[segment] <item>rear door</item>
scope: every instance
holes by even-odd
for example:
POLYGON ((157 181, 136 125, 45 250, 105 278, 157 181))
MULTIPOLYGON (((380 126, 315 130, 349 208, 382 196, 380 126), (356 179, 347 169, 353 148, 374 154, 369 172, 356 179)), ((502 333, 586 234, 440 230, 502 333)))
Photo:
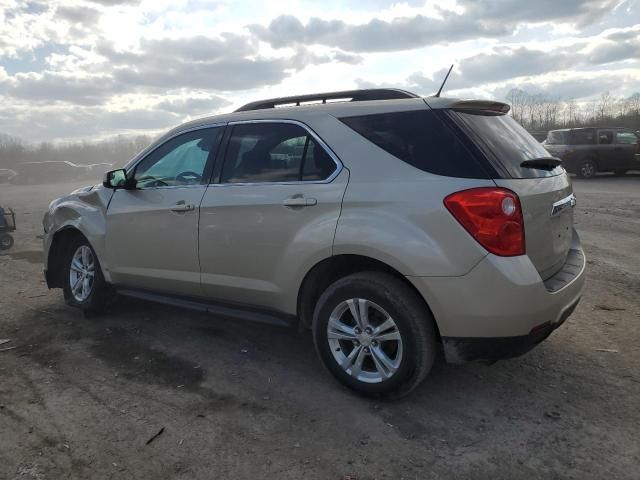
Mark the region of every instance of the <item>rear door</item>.
POLYGON ((137 288, 163 291, 168 293, 190 295, 201 295, 198 238, 199 205, 206 190, 212 162, 224 127, 214 127, 188 132, 170 139, 142 159, 128 175, 134 175, 138 186, 132 190, 119 189, 115 191, 107 211, 106 251, 112 279, 115 284, 137 288))
POLYGON ((575 199, 569 178, 562 166, 535 168, 521 166, 523 161, 549 157, 549 153, 523 128, 509 115, 489 115, 473 112, 454 112, 452 114, 492 164, 502 173, 501 178, 493 179, 497 185, 514 191, 520 198, 525 226, 526 253, 544 280, 550 277, 564 265, 573 237, 573 208, 575 199))
POLYGON ((621 160, 614 144, 614 134, 613 130, 607 129, 599 129, 597 132, 598 148, 598 169, 601 171, 609 171, 620 168, 621 160))
POLYGON ((202 286, 206 296, 214 299, 245 304, 256 304, 282 311, 297 294, 297 280, 317 262, 331 255, 332 245, 342 199, 348 180, 348 172, 320 139, 302 124, 290 121, 255 121, 230 123, 224 158, 214 182, 207 190, 202 202, 199 234, 202 286))

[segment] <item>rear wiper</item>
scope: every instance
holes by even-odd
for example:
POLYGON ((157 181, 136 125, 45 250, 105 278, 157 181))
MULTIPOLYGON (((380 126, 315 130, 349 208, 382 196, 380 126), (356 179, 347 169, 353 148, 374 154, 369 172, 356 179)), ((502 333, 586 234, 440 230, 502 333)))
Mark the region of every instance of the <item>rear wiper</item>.
POLYGON ((531 159, 523 161, 520 165, 520 167, 538 169, 547 170, 551 170, 558 166, 562 163, 560 159, 553 157, 541 157, 539 158, 531 159))

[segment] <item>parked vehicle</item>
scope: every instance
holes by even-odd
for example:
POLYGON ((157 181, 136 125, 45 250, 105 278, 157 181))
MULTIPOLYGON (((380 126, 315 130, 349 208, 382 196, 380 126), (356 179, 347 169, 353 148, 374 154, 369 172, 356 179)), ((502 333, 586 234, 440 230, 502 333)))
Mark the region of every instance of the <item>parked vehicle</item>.
POLYGON ((6 210, 0 206, 0 250, 7 250, 11 248, 14 244, 14 240, 10 233, 16 230, 15 214, 11 208, 6 210))
POLYGON ((629 129, 613 127, 590 127, 584 128, 554 130, 550 131, 544 144, 546 149, 553 155, 562 159, 564 168, 570 172, 584 178, 591 178, 598 172, 613 172, 619 175, 623 175, 629 170, 640 169, 640 141, 638 135, 629 129))
POLYGON ((0 168, 0 184, 5 183, 9 183, 17 174, 14 170, 10 169, 8 169, 0 168))
POLYGON ((52 202, 44 219, 45 273, 50 288, 62 288, 68 304, 90 311, 107 308, 114 293, 236 317, 283 324, 296 324, 312 329, 315 346, 324 365, 344 384, 364 394, 401 394, 410 391, 426 377, 441 347, 447 361, 494 360, 523 354, 548 336, 574 311, 583 289, 585 258, 572 222, 575 199, 566 170, 508 114, 509 106, 496 102, 419 97, 404 91, 380 89, 331 93, 253 102, 232 113, 189 122, 170 131, 121 169, 108 172, 102 185, 87 188, 52 202))
POLYGON ((109 163, 87 164, 81 165, 66 161, 36 161, 32 162, 24 162, 16 166, 17 175, 11 179, 11 183, 22 185, 31 185, 47 183, 56 183, 68 181, 85 180, 93 178, 98 179, 108 170, 113 166, 109 163))
POLYGON ((548 131, 529 131, 529 132, 533 138, 534 137, 537 141, 541 143, 545 141, 548 135, 548 131))

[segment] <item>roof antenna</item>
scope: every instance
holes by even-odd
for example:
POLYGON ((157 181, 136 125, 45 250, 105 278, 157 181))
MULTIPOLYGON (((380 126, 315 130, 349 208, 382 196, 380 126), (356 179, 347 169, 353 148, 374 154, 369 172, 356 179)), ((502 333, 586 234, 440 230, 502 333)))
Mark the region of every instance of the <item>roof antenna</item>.
POLYGON ((435 97, 440 97, 440 95, 445 84, 453 68, 454 64, 452 64, 449 69, 438 91, 434 96, 435 97))

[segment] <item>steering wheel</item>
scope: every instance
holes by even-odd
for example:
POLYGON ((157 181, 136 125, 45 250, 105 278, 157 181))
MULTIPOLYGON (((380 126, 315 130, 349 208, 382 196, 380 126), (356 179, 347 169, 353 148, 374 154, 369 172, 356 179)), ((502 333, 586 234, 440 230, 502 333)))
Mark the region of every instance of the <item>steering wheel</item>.
POLYGON ((169 184, 158 178, 156 178, 152 176, 146 176, 138 179, 137 178, 137 183, 147 182, 149 182, 144 184, 144 187, 149 188, 151 188, 163 186, 169 186, 169 184))
POLYGON ((175 179, 176 183, 191 184, 198 182, 202 179, 202 175, 192 171, 187 171, 181 173, 177 175, 175 179))

